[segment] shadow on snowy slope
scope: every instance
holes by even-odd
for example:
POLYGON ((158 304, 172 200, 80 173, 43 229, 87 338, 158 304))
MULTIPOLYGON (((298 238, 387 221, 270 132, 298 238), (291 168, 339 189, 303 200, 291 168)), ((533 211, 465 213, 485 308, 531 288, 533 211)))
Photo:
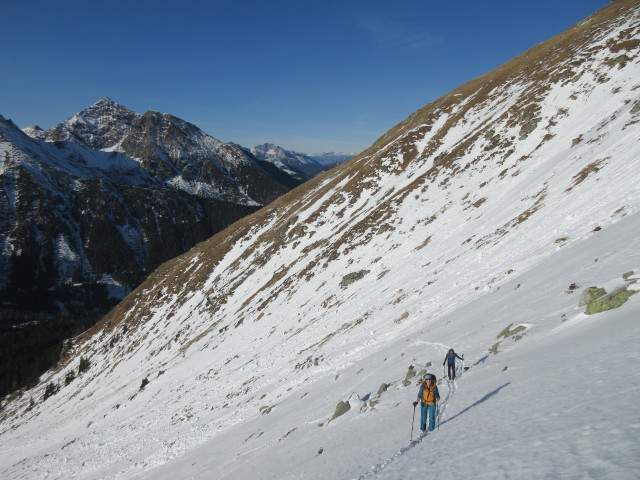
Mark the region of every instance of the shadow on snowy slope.
POLYGON ((459 416, 464 414, 473 408, 485 402, 498 393, 504 388, 510 385, 510 381, 487 394, 479 400, 474 403, 458 413, 452 417, 442 422, 441 425, 443 425, 453 420, 459 416))
POLYGON ((480 359, 475 363, 472 365, 475 366, 479 365, 485 362, 490 356, 491 355, 486 355, 480 359))

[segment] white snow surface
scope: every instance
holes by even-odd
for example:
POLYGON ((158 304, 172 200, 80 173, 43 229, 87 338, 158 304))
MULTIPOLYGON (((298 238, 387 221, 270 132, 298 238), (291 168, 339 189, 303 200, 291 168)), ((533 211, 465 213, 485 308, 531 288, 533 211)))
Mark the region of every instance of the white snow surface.
MULTIPOLYGON (((635 295, 617 309, 588 316, 578 304, 580 293, 589 286, 637 288, 640 277, 640 118, 633 108, 640 101, 638 52, 629 63, 611 68, 599 53, 583 64, 578 80, 555 84, 538 102, 539 126, 525 137, 504 116, 531 85, 517 78, 468 111, 463 122, 445 127, 454 110, 444 111, 428 130, 414 129, 380 152, 358 158, 310 185, 292 205, 267 207, 211 268, 207 253, 211 243, 224 243, 228 231, 176 260, 173 271, 159 271, 132 296, 148 303, 128 305, 114 324, 76 342, 75 355, 41 378, 41 384, 3 406, 0 428, 0 478, 12 479, 430 479, 636 479, 640 470, 639 369, 640 295, 635 295), (455 382, 440 381, 440 428, 418 441, 418 413, 413 421, 417 376, 402 384, 410 365, 442 376, 444 355, 450 347, 465 355, 455 382), (465 169, 433 170, 437 156, 472 138, 463 157, 455 161, 465 169), (487 135, 472 136, 488 124, 499 138, 514 138, 509 150, 493 157, 487 135), (90 358, 91 367, 66 386, 66 374, 77 369, 81 357, 90 358), (415 145, 418 156, 403 167, 406 141, 415 145), (332 420, 337 402, 350 402, 350 411, 332 420), (43 401, 45 387, 58 383, 60 391, 43 401), (360 272, 362 278, 349 285, 343 283, 347 274, 360 272), (273 241, 287 220, 287 241, 273 241), (501 332, 522 326, 519 334, 499 339, 501 332), (594 79, 606 70, 607 82, 594 79), (437 149, 429 142, 440 134, 437 149), (206 272, 200 284, 191 282, 206 272)), ((592 41, 596 46, 639 24, 637 10, 613 30, 592 41)), ((471 104, 467 97, 456 108, 471 104)))

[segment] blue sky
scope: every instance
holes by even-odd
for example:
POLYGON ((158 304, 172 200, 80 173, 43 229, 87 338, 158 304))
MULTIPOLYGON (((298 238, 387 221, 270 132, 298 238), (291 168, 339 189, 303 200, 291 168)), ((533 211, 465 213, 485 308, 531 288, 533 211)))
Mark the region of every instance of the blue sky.
POLYGON ((268 141, 301 152, 341 151, 357 153, 371 145, 376 139, 414 111, 460 85, 495 68, 538 43, 555 36, 607 4, 610 0, 538 0, 534 2, 515 0, 403 0, 399 2, 376 0, 167 1, 163 0, 28 1, 0 0, 0 14, 3 20, 0 32, 0 114, 22 127, 37 124, 46 130, 106 96, 136 112, 154 110, 172 114, 193 123, 214 137, 251 147, 268 141))

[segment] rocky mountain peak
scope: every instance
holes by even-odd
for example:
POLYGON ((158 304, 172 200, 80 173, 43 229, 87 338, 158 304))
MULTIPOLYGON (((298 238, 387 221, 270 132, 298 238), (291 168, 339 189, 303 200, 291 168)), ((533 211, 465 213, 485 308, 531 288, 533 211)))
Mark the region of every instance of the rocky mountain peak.
POLYGON ((94 105, 97 107, 114 107, 118 104, 111 99, 107 97, 103 97, 97 101, 94 105))
POLYGON ((47 132, 44 130, 38 125, 31 125, 22 129, 24 133, 33 138, 44 139, 46 138, 47 132))
POLYGON ((144 135, 149 135, 159 140, 169 141, 171 136, 178 141, 186 142, 190 139, 208 137, 213 141, 217 143, 223 143, 218 140, 208 135, 195 125, 171 114, 161 113, 157 111, 149 110, 141 116, 131 130, 140 132, 140 125, 146 134, 144 135))
POLYGON ((103 98, 90 106, 48 131, 46 137, 47 141, 63 141, 80 142, 94 149, 100 150, 116 148, 130 131, 131 125, 139 119, 141 115, 107 98, 103 98))
POLYGON ((272 143, 265 143, 251 148, 252 153, 261 159, 265 159, 269 157, 280 159, 286 158, 287 155, 285 150, 281 147, 272 143))

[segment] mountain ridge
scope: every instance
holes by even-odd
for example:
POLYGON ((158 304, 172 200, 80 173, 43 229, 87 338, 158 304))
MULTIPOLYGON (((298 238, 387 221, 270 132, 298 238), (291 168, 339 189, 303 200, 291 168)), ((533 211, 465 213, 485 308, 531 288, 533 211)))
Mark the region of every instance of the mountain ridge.
POLYGON ((334 153, 330 152, 316 155, 316 156, 288 150, 271 143, 264 143, 264 144, 253 147, 249 151, 260 160, 267 161, 286 171, 292 176, 302 181, 306 181, 354 156, 354 155, 334 153))

